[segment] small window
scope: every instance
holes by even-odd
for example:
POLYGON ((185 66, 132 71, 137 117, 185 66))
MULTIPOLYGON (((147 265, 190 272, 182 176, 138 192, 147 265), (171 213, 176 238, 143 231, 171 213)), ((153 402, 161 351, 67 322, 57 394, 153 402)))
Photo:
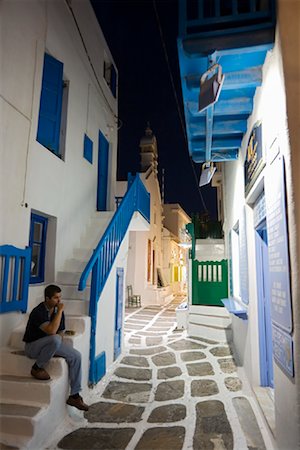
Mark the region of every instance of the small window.
POLYGON ((31 284, 40 283, 44 282, 45 276, 45 265, 46 243, 47 229, 48 219, 42 216, 32 213, 31 216, 30 232, 29 245, 31 248, 31 267, 30 282, 31 284))
POLYGON ((85 133, 84 138, 84 150, 83 154, 84 158, 92 164, 93 162, 93 142, 85 133))
POLYGON ((116 98, 117 86, 117 73, 113 63, 109 61, 109 60, 106 54, 104 54, 103 75, 103 76, 111 91, 114 97, 116 98))
POLYGON ((66 123, 68 92, 68 82, 63 79, 63 63, 54 58, 48 54, 45 54, 43 72, 41 93, 39 114, 37 136, 37 141, 42 145, 61 158, 63 158, 64 154, 66 123))

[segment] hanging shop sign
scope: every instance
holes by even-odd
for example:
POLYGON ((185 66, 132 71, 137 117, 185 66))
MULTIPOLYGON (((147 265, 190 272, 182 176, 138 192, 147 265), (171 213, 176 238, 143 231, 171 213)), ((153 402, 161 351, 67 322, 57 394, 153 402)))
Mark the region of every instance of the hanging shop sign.
POLYGON ((271 314, 272 322, 285 331, 291 333, 293 329, 290 281, 289 246, 287 227, 286 196, 285 195, 285 183, 284 160, 283 155, 279 154, 268 166, 265 182, 265 193, 266 203, 269 262, 271 305, 271 314))
POLYGON ((277 364, 281 367, 283 371, 287 373, 289 376, 294 377, 294 365, 293 344, 292 337, 287 333, 277 327, 273 324, 272 329, 273 353, 274 358, 277 364))
POLYGON ((245 187, 245 197, 248 194, 259 174, 265 165, 262 153, 262 126, 261 122, 257 122, 254 126, 250 135, 248 143, 245 161, 244 165, 245 187))

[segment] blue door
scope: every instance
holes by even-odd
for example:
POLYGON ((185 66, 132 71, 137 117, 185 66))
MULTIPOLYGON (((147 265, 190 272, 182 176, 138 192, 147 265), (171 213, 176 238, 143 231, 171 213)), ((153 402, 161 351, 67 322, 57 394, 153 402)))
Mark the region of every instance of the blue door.
POLYGON ((123 311, 123 292, 124 272, 124 268, 117 268, 116 287, 116 301, 115 322, 114 345, 114 360, 119 356, 121 352, 122 336, 123 311))
POLYGON ((106 211, 107 191, 108 169, 108 163, 109 143, 106 139, 104 135, 99 131, 98 157, 98 171, 97 194, 97 211, 106 211))
POLYGON ((272 334, 271 316, 270 297, 269 272, 268 249, 268 241, 266 225, 265 219, 256 229, 256 248, 257 270, 258 307, 259 319, 259 332, 260 354, 260 364, 261 386, 267 386, 274 387, 273 372, 273 357, 272 334))

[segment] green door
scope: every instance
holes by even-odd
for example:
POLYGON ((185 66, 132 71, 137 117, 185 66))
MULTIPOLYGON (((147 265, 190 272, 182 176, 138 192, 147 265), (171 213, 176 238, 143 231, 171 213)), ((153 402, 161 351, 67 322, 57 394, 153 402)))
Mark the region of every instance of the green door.
POLYGON ((227 260, 217 261, 204 261, 192 260, 192 305, 224 306, 220 299, 228 297, 228 265, 227 260))

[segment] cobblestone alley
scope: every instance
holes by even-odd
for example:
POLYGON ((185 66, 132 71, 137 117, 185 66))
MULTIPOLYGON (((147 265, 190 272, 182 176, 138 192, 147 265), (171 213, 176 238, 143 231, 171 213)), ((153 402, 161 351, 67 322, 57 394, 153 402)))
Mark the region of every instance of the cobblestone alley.
POLYGON ((90 408, 84 417, 69 411, 73 415, 53 446, 47 448, 81 450, 89 449, 168 450, 193 449, 238 450, 255 449, 260 450, 272 448, 265 432, 262 417, 247 383, 239 377, 230 347, 226 344, 205 339, 192 339, 186 337, 186 331, 176 329, 176 308, 183 298, 178 297, 165 307, 153 306, 126 310, 125 328, 126 336, 125 340, 126 346, 124 355, 119 362, 91 392, 89 400, 90 408))

